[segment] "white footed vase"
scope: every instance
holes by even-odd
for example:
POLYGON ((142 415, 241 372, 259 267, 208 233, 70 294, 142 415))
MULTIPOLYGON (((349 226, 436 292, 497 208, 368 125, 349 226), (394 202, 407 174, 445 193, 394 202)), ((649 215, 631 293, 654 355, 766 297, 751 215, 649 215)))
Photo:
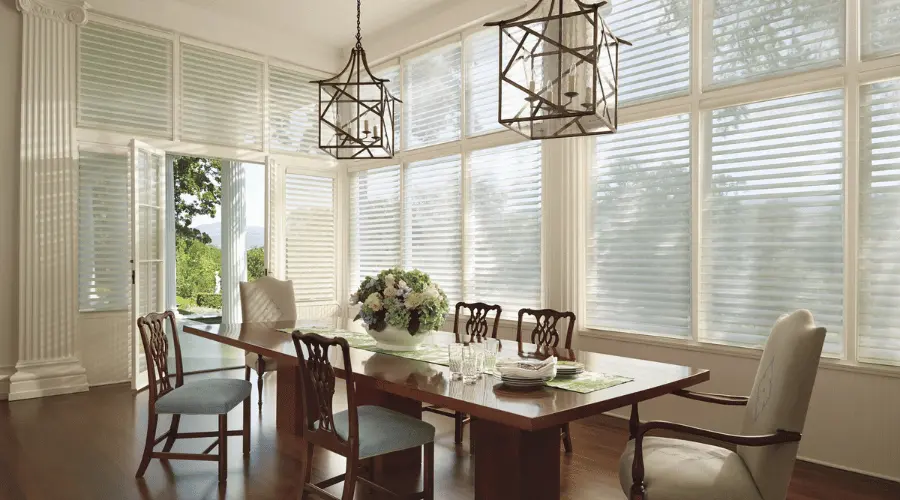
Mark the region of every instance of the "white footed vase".
POLYGON ((376 340, 376 347, 382 349, 392 351, 412 351, 417 350, 419 346, 425 339, 426 333, 422 332, 412 335, 405 329, 398 328, 388 325, 381 331, 376 331, 367 327, 366 330, 368 334, 376 340))

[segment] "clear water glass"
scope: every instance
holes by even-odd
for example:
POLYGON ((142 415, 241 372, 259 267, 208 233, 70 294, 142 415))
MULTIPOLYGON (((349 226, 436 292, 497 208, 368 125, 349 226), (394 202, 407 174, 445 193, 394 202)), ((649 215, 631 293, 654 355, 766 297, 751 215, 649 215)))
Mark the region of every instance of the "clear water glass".
POLYGON ((479 365, 479 359, 483 359, 481 352, 473 347, 473 345, 465 345, 462 350, 462 375, 464 383, 469 384, 473 384, 477 381, 479 373, 478 369, 479 365))
POLYGON ((449 365, 452 380, 458 380, 462 378, 463 352, 463 344, 457 343, 448 345, 449 365))
POLYGON ((495 370, 496 360, 499 352, 500 342, 498 339, 490 338, 484 339, 484 366, 483 371, 484 373, 493 374, 495 370))
POLYGON ((471 343, 469 344, 474 352, 475 357, 476 369, 477 376, 479 379, 484 371, 485 363, 485 345, 482 343, 471 343))

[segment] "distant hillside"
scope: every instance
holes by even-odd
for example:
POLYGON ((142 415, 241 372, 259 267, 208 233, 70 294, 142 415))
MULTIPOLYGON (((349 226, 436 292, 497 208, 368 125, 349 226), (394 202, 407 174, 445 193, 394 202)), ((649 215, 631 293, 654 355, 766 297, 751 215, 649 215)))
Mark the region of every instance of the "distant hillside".
MULTIPOLYGON (((263 247, 265 243, 265 228, 258 226, 247 226, 246 249, 258 247, 263 247)), ((196 229, 209 235, 212 241, 211 244, 217 248, 221 248, 221 224, 212 223, 203 225, 196 226, 196 229)))

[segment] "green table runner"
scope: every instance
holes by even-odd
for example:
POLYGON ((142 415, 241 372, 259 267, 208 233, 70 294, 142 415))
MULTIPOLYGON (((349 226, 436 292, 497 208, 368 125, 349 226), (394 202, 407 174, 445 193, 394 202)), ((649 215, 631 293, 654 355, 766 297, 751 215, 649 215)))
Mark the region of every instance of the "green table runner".
MULTIPOLYGON (((391 351, 378 348, 374 339, 366 333, 337 330, 326 328, 305 328, 301 331, 315 333, 329 338, 340 337, 345 338, 351 347, 368 351, 446 366, 449 366, 449 354, 446 345, 439 345, 422 343, 416 351, 391 351)), ((585 394, 619 385, 633 380, 632 378, 595 372, 584 371, 576 377, 566 378, 558 378, 548 381, 545 385, 551 387, 585 394)), ((279 330, 286 333, 293 333, 293 329, 286 328, 279 330)), ((498 372, 492 375, 499 377, 498 372)), ((567 363, 563 361, 559 363, 567 363)))

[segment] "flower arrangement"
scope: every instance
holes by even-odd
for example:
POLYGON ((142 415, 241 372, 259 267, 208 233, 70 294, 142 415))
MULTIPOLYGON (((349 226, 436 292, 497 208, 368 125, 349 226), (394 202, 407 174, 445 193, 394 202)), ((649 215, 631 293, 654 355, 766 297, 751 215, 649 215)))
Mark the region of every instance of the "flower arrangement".
POLYGON ((375 277, 368 276, 363 280, 358 289, 350 298, 351 305, 362 304, 360 311, 355 319, 361 319, 369 329, 379 332, 390 326, 408 331, 410 335, 439 329, 444 321, 444 316, 449 310, 449 305, 445 294, 436 283, 432 282, 427 274, 418 270, 405 271, 399 268, 393 268, 381 272, 375 277))

